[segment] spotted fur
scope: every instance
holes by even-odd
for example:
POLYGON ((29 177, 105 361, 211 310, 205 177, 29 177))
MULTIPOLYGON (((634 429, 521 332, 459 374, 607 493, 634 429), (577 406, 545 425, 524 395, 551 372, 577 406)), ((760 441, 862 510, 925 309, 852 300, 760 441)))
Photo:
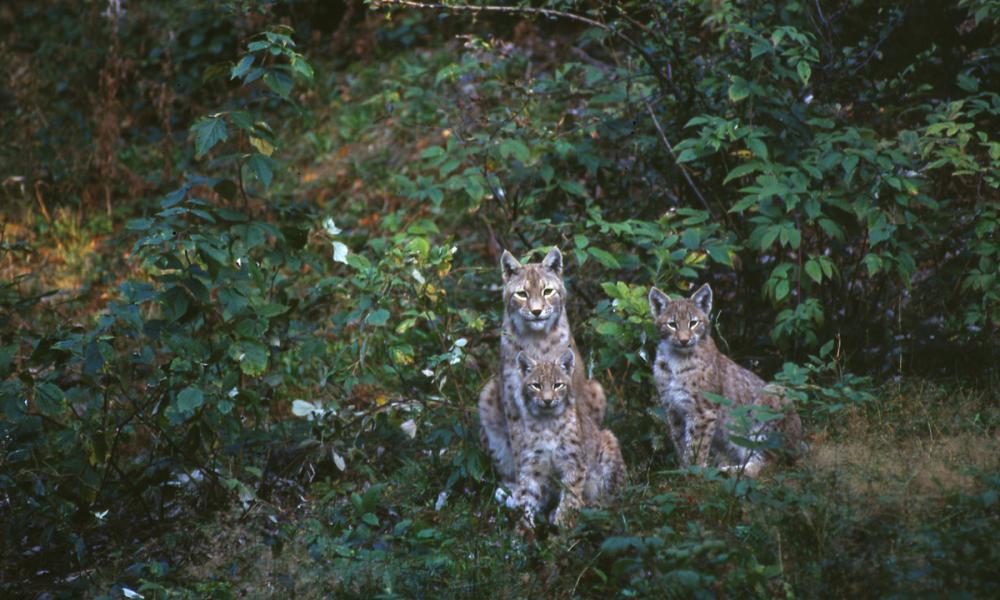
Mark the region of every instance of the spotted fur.
POLYGON ((576 357, 572 349, 566 348, 557 359, 536 360, 522 352, 517 355, 518 368, 522 375, 523 420, 517 434, 520 439, 516 457, 516 483, 513 493, 513 503, 523 510, 520 529, 530 531, 539 515, 544 515, 552 505, 551 521, 559 526, 571 526, 579 508, 586 505, 603 505, 617 492, 624 479, 625 471, 618 443, 612 432, 600 429, 590 417, 581 413, 574 390, 572 375, 576 357))
POLYGON ((516 359, 519 352, 538 357, 546 357, 568 347, 574 353, 573 388, 585 413, 598 425, 603 421, 606 402, 600 383, 586 378, 565 310, 566 289, 563 280, 563 257, 558 248, 552 248, 541 262, 522 264, 506 250, 501 259, 503 286, 504 317, 501 332, 500 365, 499 375, 487 381, 480 392, 479 407, 481 426, 480 433, 484 446, 488 448, 498 473, 509 488, 514 484, 518 437, 512 434, 524 417, 521 398, 522 382, 516 359))
POLYGON ((653 370, 660 401, 666 412, 668 429, 681 465, 708 466, 712 456, 723 470, 740 471, 755 477, 766 461, 779 453, 751 450, 735 443, 730 439, 731 414, 736 407, 751 405, 749 439, 762 444, 778 433, 785 455, 793 458, 801 443, 801 421, 780 387, 768 385, 757 376, 719 352, 710 334, 712 299, 712 289, 705 283, 689 298, 671 300, 655 286, 649 293, 650 309, 660 336, 653 370), (724 397, 730 401, 729 405, 715 401, 705 393, 724 397), (768 418, 767 413, 783 415, 776 419, 768 418))

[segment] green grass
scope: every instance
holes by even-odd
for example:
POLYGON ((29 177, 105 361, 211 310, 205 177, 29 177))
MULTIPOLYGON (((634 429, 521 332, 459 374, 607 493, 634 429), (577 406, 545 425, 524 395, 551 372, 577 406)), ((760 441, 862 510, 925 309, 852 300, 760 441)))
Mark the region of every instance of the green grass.
MULTIPOLYGON (((468 598, 667 596, 799 597, 860 595, 864 597, 967 592, 971 596, 989 596, 998 555, 993 542, 1000 531, 998 496, 1000 489, 1000 411, 990 394, 952 385, 940 386, 920 381, 885 389, 876 403, 844 411, 826 424, 809 423, 810 451, 796 467, 768 469, 758 482, 676 471, 669 455, 646 456, 630 464, 631 481, 619 504, 606 511, 586 511, 574 531, 540 531, 536 540, 524 541, 515 534, 511 515, 491 498, 495 483, 489 471, 481 482, 459 477, 442 505, 435 507, 452 471, 450 458, 466 450, 461 439, 448 446, 428 442, 427 421, 409 447, 391 453, 371 446, 343 473, 315 464, 322 474, 296 494, 291 486, 266 501, 193 520, 185 519, 176 529, 127 559, 147 565, 116 573, 126 561, 101 573, 97 590, 110 591, 112 582, 161 591, 152 597, 391 597, 468 598), (167 568, 157 567, 156 556, 172 556, 167 568)), ((634 454, 635 442, 625 438, 626 454, 634 454)))

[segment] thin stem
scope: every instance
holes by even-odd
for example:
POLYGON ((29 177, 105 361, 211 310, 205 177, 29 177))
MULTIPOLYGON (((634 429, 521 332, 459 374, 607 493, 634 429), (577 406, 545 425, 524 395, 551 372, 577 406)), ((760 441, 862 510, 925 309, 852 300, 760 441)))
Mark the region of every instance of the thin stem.
POLYGON ((694 182, 685 166, 681 163, 677 162, 677 156, 672 145, 667 138, 651 104, 648 99, 643 99, 644 103, 662 142, 666 148, 691 189, 704 207, 715 219, 719 218, 707 201, 694 182))

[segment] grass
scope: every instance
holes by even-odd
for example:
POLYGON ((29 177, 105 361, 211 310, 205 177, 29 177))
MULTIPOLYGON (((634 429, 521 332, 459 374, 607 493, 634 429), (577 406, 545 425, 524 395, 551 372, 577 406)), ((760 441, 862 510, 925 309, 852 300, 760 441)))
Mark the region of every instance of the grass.
POLYGON ((439 497, 452 470, 450 457, 469 450, 461 440, 442 449, 419 438, 395 454, 375 452, 343 473, 327 471, 299 490, 291 483, 268 501, 178 522, 176 531, 158 537, 152 545, 138 548, 130 572, 125 560, 101 573, 94 591, 112 592, 123 583, 159 597, 421 597, 476 598, 645 596, 673 591, 682 596, 875 596, 966 592, 972 596, 989 595, 997 551, 991 548, 1000 528, 997 499, 1000 488, 1000 409, 990 394, 958 386, 916 381, 885 388, 877 402, 847 410, 827 423, 810 422, 810 452, 794 468, 770 468, 758 482, 723 479, 713 473, 691 474, 673 470, 669 456, 649 456, 631 465, 631 486, 613 511, 586 511, 573 532, 545 531, 528 543, 515 536, 511 516, 492 499, 494 483, 489 471, 482 482, 460 477, 442 504, 439 497))

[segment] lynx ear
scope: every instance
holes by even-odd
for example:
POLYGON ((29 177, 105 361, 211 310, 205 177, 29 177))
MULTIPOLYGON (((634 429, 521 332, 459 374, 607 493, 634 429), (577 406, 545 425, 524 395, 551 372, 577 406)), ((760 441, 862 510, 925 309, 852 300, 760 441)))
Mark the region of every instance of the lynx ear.
POLYGON ((561 251, 557 247, 553 247, 547 254, 542 261, 541 265, 555 274, 561 276, 563 271, 563 259, 561 251))
POLYGON ((668 306, 670 302, 669 298, 662 291, 655 287, 652 287, 648 296, 650 311, 654 319, 658 318, 668 306))
POLYGON ((707 315, 710 314, 712 306, 712 291, 709 284, 705 283, 695 291, 691 298, 691 299, 699 309, 707 315))
POLYGON ((508 251, 504 249, 501 259, 502 277, 504 282, 521 270, 522 266, 514 256, 508 251))
POLYGON ((572 348, 568 348, 561 356, 559 360, 559 365, 567 375, 572 375, 573 370, 575 363, 575 354, 572 348))
POLYGON ((519 352, 516 357, 517 364, 522 376, 528 375, 536 366, 537 362, 523 352, 519 352))

